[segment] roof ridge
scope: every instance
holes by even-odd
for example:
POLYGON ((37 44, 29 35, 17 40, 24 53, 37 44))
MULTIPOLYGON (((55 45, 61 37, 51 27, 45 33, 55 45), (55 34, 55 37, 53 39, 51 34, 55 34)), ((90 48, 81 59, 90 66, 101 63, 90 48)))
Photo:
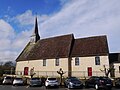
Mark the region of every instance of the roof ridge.
POLYGON ((101 35, 99 36, 93 36, 80 38, 75 38, 75 40, 82 39, 96 38, 103 37, 107 37, 107 35, 101 35))
POLYGON ((68 36, 75 36, 72 34, 64 34, 66 35, 61 35, 50 37, 44 38, 40 40, 50 39, 63 37, 68 36))

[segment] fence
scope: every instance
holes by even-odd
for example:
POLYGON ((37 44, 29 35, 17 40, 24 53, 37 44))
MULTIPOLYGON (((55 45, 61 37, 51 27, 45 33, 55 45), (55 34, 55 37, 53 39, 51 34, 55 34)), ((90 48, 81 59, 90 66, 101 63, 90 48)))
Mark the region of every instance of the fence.
MULTIPOLYGON (((41 77, 44 76, 42 77, 52 76, 59 77, 59 73, 58 75, 57 71, 35 71, 34 74, 35 72, 35 76, 41 77)), ((89 77, 88 74, 88 72, 86 71, 73 71, 71 72, 72 76, 74 76, 82 78, 89 77)), ((99 71, 93 71, 92 74, 92 76, 105 76, 105 74, 103 72, 99 71)), ((25 75, 23 71, 19 71, 15 72, 16 74, 17 75, 25 75)), ((66 73, 62 76, 67 77, 68 76, 68 72, 67 71, 63 71, 66 73)), ((29 75, 27 76, 30 76, 30 72, 27 72, 29 73, 25 76, 29 75)))
MULTIPOLYGON (((58 75, 57 71, 35 71, 34 74, 35 72, 35 76, 39 77, 43 77, 52 76, 59 77, 59 73, 58 75)), ((72 76, 81 77, 79 78, 84 78, 89 77, 88 74, 88 72, 86 71, 73 71, 71 72, 72 76)), ((13 71, 9 70, 4 70, 3 74, 14 74, 23 76, 30 76, 30 72, 28 72, 28 75, 25 75, 24 72, 25 71, 17 71, 11 70, 13 71)), ((105 76, 104 72, 98 71, 92 71, 92 76, 105 76)), ((120 72, 119 71, 115 71, 113 76, 116 77, 120 77, 120 72)), ((68 76, 68 72, 67 71, 63 71, 66 73, 62 76, 67 77, 68 76)))

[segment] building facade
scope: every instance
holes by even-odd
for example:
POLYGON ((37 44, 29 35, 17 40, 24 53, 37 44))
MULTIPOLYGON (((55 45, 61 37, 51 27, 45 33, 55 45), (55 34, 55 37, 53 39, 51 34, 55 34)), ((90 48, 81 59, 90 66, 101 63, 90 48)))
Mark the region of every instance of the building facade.
POLYGON ((120 53, 111 53, 110 52, 109 57, 110 66, 113 67, 113 70, 111 74, 112 77, 120 77, 120 53))
POLYGON ((104 68, 103 67, 105 64, 106 68, 109 68, 109 51, 108 47, 107 38, 106 36, 98 36, 82 38, 75 39, 73 34, 64 35, 60 36, 52 37, 44 39, 40 39, 40 37, 38 33, 38 28, 37 19, 36 17, 35 25, 35 29, 33 34, 31 37, 31 39, 16 60, 16 74, 19 75, 30 75, 31 68, 32 69, 34 69, 35 75, 40 76, 59 76, 57 73, 57 72, 61 67, 64 72, 65 72, 64 76, 75 76, 79 77, 96 76, 101 76, 105 75, 104 72, 99 71, 104 68))

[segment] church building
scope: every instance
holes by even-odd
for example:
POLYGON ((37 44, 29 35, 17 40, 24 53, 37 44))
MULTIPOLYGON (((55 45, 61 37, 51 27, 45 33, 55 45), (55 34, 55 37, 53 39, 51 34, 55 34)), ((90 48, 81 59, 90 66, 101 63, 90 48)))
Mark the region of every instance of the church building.
POLYGON ((38 26, 37 19, 36 17, 35 23, 35 27, 34 32, 31 36, 31 38, 30 40, 19 56, 17 57, 16 62, 16 75, 22 75, 29 76, 30 74, 30 70, 33 69, 34 69, 35 75, 38 76, 59 76, 57 73, 57 71, 61 69, 65 72, 64 76, 74 76, 79 77, 98 76, 102 76, 105 74, 99 70, 104 69, 104 65, 107 67, 105 68, 109 68, 109 50, 107 41, 107 37, 105 35, 101 36, 97 36, 82 38, 75 38, 73 34, 69 34, 60 36, 52 37, 41 39, 38 32, 38 26))

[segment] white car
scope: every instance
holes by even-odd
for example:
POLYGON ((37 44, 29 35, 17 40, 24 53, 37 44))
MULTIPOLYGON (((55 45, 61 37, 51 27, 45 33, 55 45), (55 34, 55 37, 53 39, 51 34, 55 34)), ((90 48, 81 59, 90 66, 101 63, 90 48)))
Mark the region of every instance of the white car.
POLYGON ((22 78, 15 78, 13 82, 13 86, 18 85, 24 85, 24 82, 22 78))
POLYGON ((46 88, 51 87, 59 87, 59 83, 57 79, 57 78, 48 77, 45 82, 45 86, 46 88))

